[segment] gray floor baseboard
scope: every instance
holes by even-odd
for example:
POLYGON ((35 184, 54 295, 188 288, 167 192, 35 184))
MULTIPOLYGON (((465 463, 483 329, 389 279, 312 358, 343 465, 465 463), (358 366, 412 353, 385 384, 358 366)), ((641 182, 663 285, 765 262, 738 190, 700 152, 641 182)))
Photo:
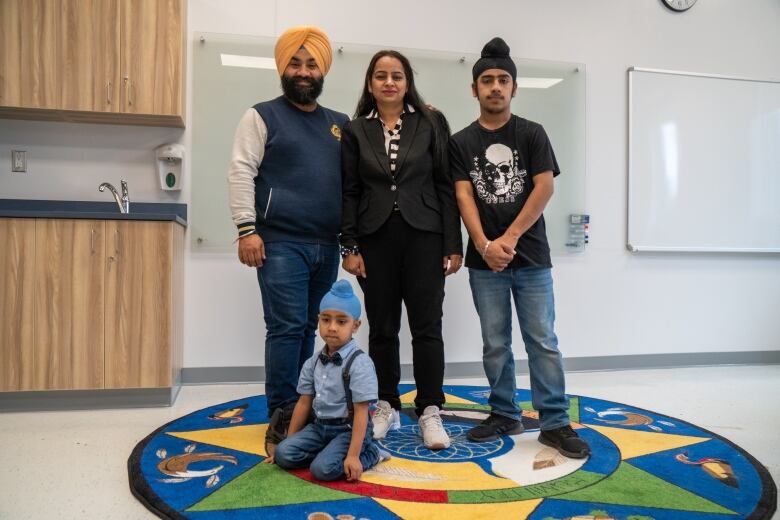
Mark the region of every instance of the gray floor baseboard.
POLYGON ((141 389, 101 390, 62 390, 42 391, 0 392, 0 412, 47 411, 60 411, 83 410, 137 408, 171 406, 179 392, 180 387, 164 388, 141 389))
POLYGON ((182 385, 188 385, 214 384, 235 383, 261 383, 265 381, 265 368, 262 366, 239 366, 237 367, 195 367, 189 368, 185 366, 182 370, 182 385))
MULTIPOLYGON (((780 364, 780 350, 768 351, 716 352, 665 354, 645 354, 639 355, 605 356, 566 358, 564 364, 566 372, 629 370, 688 367, 695 366, 751 365, 772 364, 780 364)), ((265 369, 261 366, 244 366, 240 367, 185 367, 182 371, 182 384, 189 385, 247 383, 261 383, 265 381, 265 369)), ((446 364, 445 378, 484 377, 482 362, 459 362, 446 364)), ((409 380, 413 378, 412 365, 406 364, 401 367, 401 379, 409 380)), ((516 374, 521 375, 528 373, 527 360, 516 360, 516 374)))

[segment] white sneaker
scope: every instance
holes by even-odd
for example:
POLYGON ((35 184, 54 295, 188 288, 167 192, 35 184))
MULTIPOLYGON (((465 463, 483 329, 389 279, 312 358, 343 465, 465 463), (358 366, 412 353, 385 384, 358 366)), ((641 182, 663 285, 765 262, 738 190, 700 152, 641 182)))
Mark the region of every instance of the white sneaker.
POLYGON ((388 460, 391 458, 391 454, 385 450, 381 449, 379 449, 379 462, 383 462, 388 460))
POLYGON ((425 408, 423 415, 419 419, 419 426, 422 434, 425 447, 432 450, 437 449, 445 449, 449 447, 451 442, 443 426, 442 420, 439 414, 439 409, 433 405, 425 408))
POLYGON ((383 400, 378 400, 372 420, 373 426, 373 438, 376 440, 384 439, 388 431, 392 430, 396 430, 400 428, 400 416, 398 411, 392 408, 388 402, 383 400))

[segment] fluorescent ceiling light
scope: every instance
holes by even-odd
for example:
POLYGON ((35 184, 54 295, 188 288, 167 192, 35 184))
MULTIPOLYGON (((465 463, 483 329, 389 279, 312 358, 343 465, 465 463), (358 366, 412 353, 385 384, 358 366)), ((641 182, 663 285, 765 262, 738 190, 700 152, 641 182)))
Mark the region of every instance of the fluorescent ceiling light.
MULTIPOLYGON (((224 66, 266 69, 272 70, 276 70, 276 64, 274 58, 226 54, 221 54, 221 64, 224 66)), ((517 82, 519 88, 534 88, 539 89, 544 88, 548 88, 562 81, 562 78, 540 78, 518 77, 517 82)))
POLYGON ((518 77, 517 80, 517 84, 519 88, 535 88, 539 89, 544 88, 548 88, 555 85, 563 80, 562 78, 540 78, 518 77))
POLYGON ((274 59, 264 57, 248 56, 225 54, 221 54, 221 65, 226 66, 252 68, 276 70, 276 64, 274 59))

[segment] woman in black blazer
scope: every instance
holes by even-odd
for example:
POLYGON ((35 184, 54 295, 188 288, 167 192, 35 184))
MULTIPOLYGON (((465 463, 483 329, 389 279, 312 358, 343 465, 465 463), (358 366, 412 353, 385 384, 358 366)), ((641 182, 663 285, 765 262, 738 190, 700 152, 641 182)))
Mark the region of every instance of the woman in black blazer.
POLYGON ((462 264, 462 243, 458 210, 447 162, 448 125, 443 115, 426 107, 416 89, 411 64, 401 53, 385 49, 374 55, 367 69, 363 92, 353 119, 342 130, 342 171, 343 193, 341 243, 344 269, 356 276, 363 291, 369 328, 369 353, 377 370, 379 402, 373 418, 374 438, 383 438, 388 430, 399 427, 401 405, 398 388, 400 378, 399 335, 402 301, 406 306, 412 341, 414 376, 417 388, 416 410, 425 445, 431 449, 445 449, 451 444, 438 413, 443 404, 444 348, 442 338, 442 310, 445 276, 455 273, 462 264))

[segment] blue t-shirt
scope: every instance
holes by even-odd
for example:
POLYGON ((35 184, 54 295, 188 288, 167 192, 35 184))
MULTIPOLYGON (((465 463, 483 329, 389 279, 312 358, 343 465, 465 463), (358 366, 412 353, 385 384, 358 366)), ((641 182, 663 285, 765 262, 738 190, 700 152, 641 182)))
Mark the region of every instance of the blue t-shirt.
MULTIPOLYGON (((318 419, 348 418, 348 411, 342 374, 346 361, 358 347, 355 340, 351 340, 337 351, 342 360, 342 365, 331 363, 325 364, 318 360, 319 350, 305 362, 300 374, 297 390, 300 395, 313 395, 313 408, 318 419)), ((350 388, 352 392, 352 401, 356 403, 370 401, 375 401, 378 397, 378 384, 374 364, 368 355, 362 354, 355 358, 350 369, 350 388)))

